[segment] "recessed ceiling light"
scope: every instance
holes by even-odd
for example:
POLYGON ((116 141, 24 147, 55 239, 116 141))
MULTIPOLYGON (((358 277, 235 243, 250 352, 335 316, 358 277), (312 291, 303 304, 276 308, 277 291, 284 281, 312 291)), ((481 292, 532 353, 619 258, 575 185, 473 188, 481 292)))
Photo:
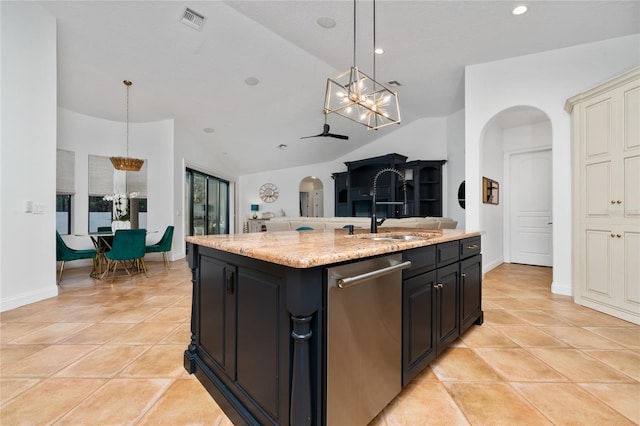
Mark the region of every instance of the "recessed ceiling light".
POLYGON ((336 26, 336 21, 333 19, 329 17, 321 17, 317 19, 317 24, 322 27, 328 29, 332 28, 336 26))
POLYGON ((205 128, 204 127, 203 132, 210 134, 215 132, 215 129, 213 128, 207 127, 209 128, 205 128))
POLYGON ((247 85, 251 86, 255 86, 259 84, 259 80, 255 77, 249 77, 244 80, 247 85))
POLYGON ((384 53, 384 50, 381 48, 376 48, 374 51, 375 53, 380 55, 384 53))
POLYGON ((516 7, 512 10, 512 14, 515 15, 521 15, 527 12, 528 9, 526 5, 521 5, 516 7))

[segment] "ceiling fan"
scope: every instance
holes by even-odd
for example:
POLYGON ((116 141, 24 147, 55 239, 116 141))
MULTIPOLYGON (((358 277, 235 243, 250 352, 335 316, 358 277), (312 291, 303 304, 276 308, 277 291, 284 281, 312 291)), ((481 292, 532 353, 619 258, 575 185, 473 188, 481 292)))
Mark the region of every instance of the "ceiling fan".
POLYGON ((319 137, 330 137, 344 140, 348 140, 350 136, 331 133, 330 132, 330 126, 326 121, 326 114, 325 116, 325 121, 322 133, 316 135, 301 137, 300 139, 319 137))

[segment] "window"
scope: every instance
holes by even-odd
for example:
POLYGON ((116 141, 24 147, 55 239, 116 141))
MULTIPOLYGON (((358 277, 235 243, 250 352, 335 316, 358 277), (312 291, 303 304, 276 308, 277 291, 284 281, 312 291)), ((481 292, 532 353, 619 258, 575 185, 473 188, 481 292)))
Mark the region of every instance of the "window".
POLYGON ((57 149, 56 154, 56 228, 59 233, 63 235, 67 235, 71 233, 72 205, 72 196, 75 192, 75 152, 57 149))
POLYGON ((187 196, 187 209, 185 213, 185 219, 189 235, 229 234, 229 182, 218 178, 189 169, 186 170, 187 196))
POLYGON ((93 233, 98 232, 99 228, 107 227, 111 228, 111 225, 113 213, 113 206, 112 201, 107 201, 103 199, 103 196, 89 196, 89 233, 93 233))
POLYGON ((72 196, 69 194, 56 194, 56 228, 58 232, 62 235, 66 235, 71 233, 71 202, 72 196))

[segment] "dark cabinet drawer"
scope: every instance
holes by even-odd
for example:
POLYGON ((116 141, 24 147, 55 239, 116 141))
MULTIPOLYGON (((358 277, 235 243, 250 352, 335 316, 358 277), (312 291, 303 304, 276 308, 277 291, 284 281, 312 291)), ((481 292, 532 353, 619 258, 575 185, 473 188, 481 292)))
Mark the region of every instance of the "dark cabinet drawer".
POLYGON ((459 261, 459 241, 453 241, 451 242, 444 243, 436 245, 436 267, 441 267, 449 264, 454 263, 459 261))
POLYGON ((403 271, 403 278, 407 278, 415 275, 433 270, 436 268, 436 256, 435 258, 436 248, 437 247, 434 245, 408 250, 403 253, 403 262, 408 260, 412 262, 412 267, 403 271))
POLYGON ((481 253, 481 236, 476 236, 478 237, 473 237, 460 240, 460 259, 464 259, 481 253))

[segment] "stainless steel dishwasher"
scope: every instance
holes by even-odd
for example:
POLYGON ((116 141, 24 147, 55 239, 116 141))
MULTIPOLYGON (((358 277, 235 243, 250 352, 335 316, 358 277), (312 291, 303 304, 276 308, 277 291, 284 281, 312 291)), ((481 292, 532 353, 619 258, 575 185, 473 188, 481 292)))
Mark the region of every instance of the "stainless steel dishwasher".
POLYGON ((411 266, 411 262, 402 262, 401 253, 357 262, 328 269, 327 304, 327 410, 326 425, 331 426, 365 426, 401 391, 401 345, 402 270, 411 266))

